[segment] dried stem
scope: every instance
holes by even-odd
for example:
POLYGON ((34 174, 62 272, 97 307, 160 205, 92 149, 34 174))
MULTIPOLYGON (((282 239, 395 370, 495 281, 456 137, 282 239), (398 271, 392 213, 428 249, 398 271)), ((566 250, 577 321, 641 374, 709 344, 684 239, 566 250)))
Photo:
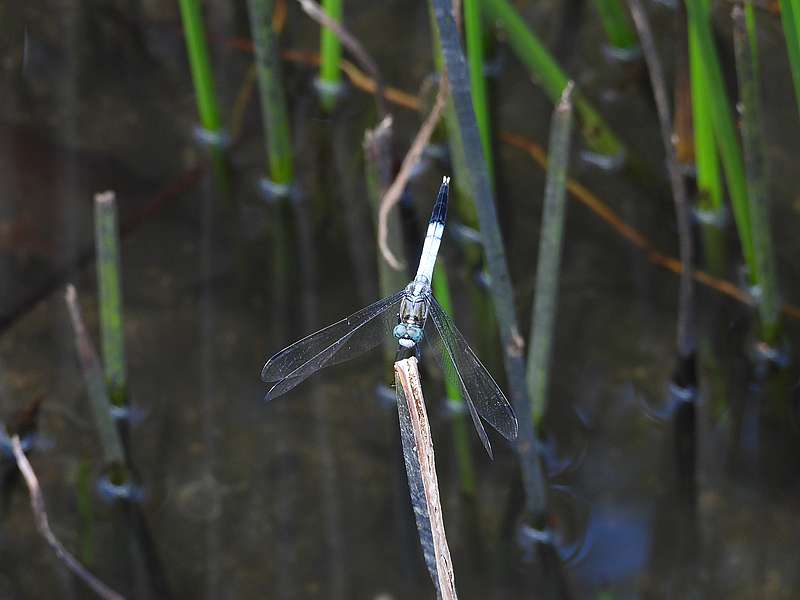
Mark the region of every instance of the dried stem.
POLYGON ((123 596, 110 588, 93 575, 70 553, 63 546, 51 530, 40 485, 31 465, 24 453, 18 436, 14 435, 11 439, 13 452, 18 467, 24 479, 29 492, 35 523, 39 532, 66 567, 85 583, 99 596, 107 600, 123 600, 123 596))
POLYGON ((440 83, 434 105, 430 113, 420 128, 402 163, 401 167, 392 184, 383 196, 379 210, 378 229, 378 243, 380 251, 387 263, 393 268, 398 270, 402 268, 402 263, 397 259, 388 246, 387 239, 388 235, 387 224, 388 213, 391 209, 400 199, 415 166, 418 162, 438 123, 446 106, 449 85, 445 76, 440 83))
POLYGON ((412 503, 426 563, 441 598, 445 600, 457 599, 451 558, 445 532, 436 472, 433 447, 416 358, 412 357, 395 362, 394 367, 401 435, 412 503))

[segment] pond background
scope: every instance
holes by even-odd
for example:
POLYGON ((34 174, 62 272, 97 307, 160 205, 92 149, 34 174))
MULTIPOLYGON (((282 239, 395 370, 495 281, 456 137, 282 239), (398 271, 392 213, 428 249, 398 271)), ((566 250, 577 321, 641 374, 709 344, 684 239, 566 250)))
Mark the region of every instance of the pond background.
MULTIPOLYGON (((56 535, 104 581, 130 598, 421 598, 435 595, 420 554, 405 481, 395 407, 375 392, 387 380, 379 352, 323 372, 268 406, 258 374, 264 360, 283 346, 377 299, 377 257, 361 162, 363 131, 376 125, 372 99, 352 88, 332 117, 319 110, 311 67, 285 63, 301 203, 287 212, 265 201, 257 185, 266 164, 256 98, 247 107, 242 137, 231 153, 230 193, 222 194, 194 137, 195 107, 176 4, 169 2, 9 2, 0 9, 0 323, 0 419, 6 421, 41 397, 37 450, 32 456, 56 535), (75 282, 90 330, 98 340, 95 271, 81 256, 93 246, 92 196, 105 188, 117 191, 123 223, 133 223, 122 248, 126 343, 132 399, 143 415, 130 437, 144 492, 140 513, 108 503, 93 490, 103 464, 63 298, 63 283, 75 282), (276 258, 272 235, 282 218, 291 231, 287 257, 276 258), (278 301, 278 260, 288 274, 290 303, 278 301)), ((701 362, 695 484, 679 451, 687 436, 685 412, 671 404, 670 379, 674 365, 677 277, 658 268, 581 205, 568 206, 550 399, 551 482, 568 594, 580 598, 700 597, 791 598, 800 592, 796 566, 799 440, 794 419, 799 377, 793 361, 776 376, 757 378, 749 360, 754 314, 711 291, 700 289, 698 335, 709 359, 701 362)), ((517 466, 511 448, 494 435, 495 461, 490 463, 473 434, 472 455, 480 480, 474 503, 460 495, 451 426, 437 372, 424 373, 446 524, 460 598, 558 597, 552 571, 516 543, 517 466)), ((523 2, 522 11, 634 152, 660 172, 663 151, 643 64, 611 62, 603 52, 604 36, 591 5, 523 2)), ((774 235, 782 293, 786 301, 799 300, 796 163, 799 127, 778 18, 764 15, 760 37, 774 235)), ((91 594, 68 574, 36 532, 23 486, 8 459, 3 464, 0 594, 3 598, 84 598, 91 594)), ((344 22, 371 52, 388 83, 415 94, 432 73, 429 21, 426 3, 347 2, 344 22)), ((544 174, 519 150, 496 144, 497 200, 523 333, 529 326, 544 174)), ((581 160, 578 137, 569 172, 666 251, 676 254, 677 236, 667 181, 637 182, 581 160)), ((491 80, 495 127, 546 141, 552 106, 504 45, 496 45, 499 75, 491 80)), ((246 3, 209 2, 205 12, 218 92, 227 119, 253 58, 229 42, 247 35, 246 3)), ((442 249, 454 290, 456 321, 501 382, 501 355, 469 307, 475 279, 464 266, 452 225, 446 232, 442 249)), ((433 159, 411 187, 420 234, 446 163, 433 159)), ((319 29, 291 2, 282 47, 317 50, 319 29)), ((674 56, 676 14, 668 5, 650 4, 666 64, 674 56)), ((417 130, 420 115, 393 108, 398 158, 417 130)), ((717 23, 725 65, 733 66, 726 3, 719 5, 717 23)), ((797 325, 787 322, 787 339, 796 341, 797 325)))

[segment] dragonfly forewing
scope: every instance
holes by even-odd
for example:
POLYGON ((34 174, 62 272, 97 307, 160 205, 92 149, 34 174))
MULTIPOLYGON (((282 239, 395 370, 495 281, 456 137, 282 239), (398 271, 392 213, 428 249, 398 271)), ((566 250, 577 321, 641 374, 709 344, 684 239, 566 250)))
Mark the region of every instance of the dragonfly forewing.
POLYGON ((494 379, 477 357, 451 319, 445 312, 432 295, 429 295, 429 315, 435 327, 426 334, 436 356, 441 362, 445 376, 461 389, 479 436, 490 456, 492 455, 491 446, 478 415, 509 441, 516 439, 518 431, 517 417, 510 403, 494 379))
POLYGON ((322 368, 352 359, 374 348, 384 340, 391 339, 392 327, 396 318, 396 312, 405 291, 400 291, 395 294, 366 307, 349 316, 302 339, 279 352, 267 361, 262 370, 261 377, 263 381, 274 384, 267 393, 266 400, 270 400, 290 390, 322 368))

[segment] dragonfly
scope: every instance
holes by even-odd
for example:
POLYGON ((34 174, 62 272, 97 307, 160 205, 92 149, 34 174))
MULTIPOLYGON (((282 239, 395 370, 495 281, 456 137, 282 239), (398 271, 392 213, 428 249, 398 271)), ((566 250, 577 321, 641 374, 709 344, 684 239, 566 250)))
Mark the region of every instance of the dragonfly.
POLYGON ((392 336, 398 341, 398 356, 410 353, 420 354, 420 347, 424 340, 430 347, 430 352, 439 362, 448 381, 460 389, 478 435, 490 457, 494 456, 481 418, 488 423, 510 442, 517 438, 518 422, 514 411, 506 396, 433 295, 431 285, 434 267, 444 231, 447 212, 450 177, 444 177, 433 208, 415 277, 405 288, 362 309, 345 318, 303 338, 275 354, 265 364, 261 373, 262 380, 270 386, 264 399, 269 401, 293 389, 322 368, 348 361, 374 348, 392 336))

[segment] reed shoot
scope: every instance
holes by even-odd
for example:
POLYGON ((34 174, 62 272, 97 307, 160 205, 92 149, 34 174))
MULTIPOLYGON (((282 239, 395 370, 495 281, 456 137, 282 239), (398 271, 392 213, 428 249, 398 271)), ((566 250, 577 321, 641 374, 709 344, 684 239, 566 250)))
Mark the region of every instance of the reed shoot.
POLYGON ((109 191, 95 195, 95 242, 97 262, 97 278, 99 294, 101 338, 101 344, 106 383, 110 400, 114 407, 119 408, 126 406, 127 385, 122 306, 119 231, 117 212, 114 193, 109 191))
POLYGON ((276 35, 272 27, 272 18, 274 10, 274 0, 248 0, 248 8, 255 53, 262 119, 266 135, 270 182, 273 190, 288 193, 293 179, 293 164, 291 138, 288 125, 289 117, 283 85, 276 35))
POLYGON ((549 145, 549 154, 536 276, 535 295, 532 317, 526 375, 527 386, 531 399, 533 420, 538 426, 547 408, 547 394, 555 324, 558 301, 558 288, 566 204, 566 182, 572 124, 572 107, 571 96, 573 88, 571 84, 566 87, 561 99, 554 110, 549 145))
POLYGON ((709 94, 709 102, 711 109, 709 113, 729 192, 738 234, 748 270, 750 283, 756 285, 759 281, 759 276, 754 259, 752 232, 750 220, 748 194, 742 154, 737 137, 734 119, 726 92, 719 59, 714 45, 707 0, 686 0, 690 36, 694 36, 696 41, 701 73, 708 85, 706 90, 709 94))
MULTIPOLYGON (((318 82, 323 108, 328 111, 332 110, 340 93, 342 84, 341 79, 341 69, 340 65, 342 52, 340 39, 328 28, 323 27, 321 31, 320 50, 321 59, 320 66, 320 73, 318 82)), ((335 21, 341 22, 343 11, 343 0, 323 0, 322 5, 325 13, 335 21)))
MULTIPOLYGON (((713 107, 711 102, 712 96, 703 68, 697 29, 689 27, 688 32, 693 124, 698 193, 699 197, 698 207, 703 212, 717 217, 714 221, 719 224, 724 209, 722 182, 719 167, 719 161, 711 114, 713 107)), ((708 11, 708 0, 704 0, 704 12, 708 11)))
POLYGON ((776 344, 780 329, 780 307, 774 256, 770 232, 768 202, 769 198, 767 163, 762 136, 758 60, 755 15, 752 2, 747 1, 743 9, 739 4, 733 8, 734 40, 740 102, 742 107, 742 128, 750 214, 755 261, 759 277, 758 282, 759 297, 758 306, 761 323, 761 338, 768 344, 776 344))
POLYGON ((207 45, 199 0, 179 0, 180 9, 189 60, 201 125, 210 138, 218 138, 222 132, 220 117, 214 90, 214 83, 207 45))

